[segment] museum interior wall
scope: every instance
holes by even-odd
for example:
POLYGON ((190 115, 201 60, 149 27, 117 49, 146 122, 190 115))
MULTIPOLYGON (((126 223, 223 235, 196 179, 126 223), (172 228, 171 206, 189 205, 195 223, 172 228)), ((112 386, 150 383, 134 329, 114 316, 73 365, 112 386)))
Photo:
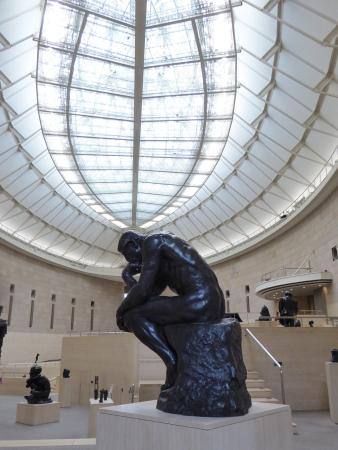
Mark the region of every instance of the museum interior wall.
POLYGON ((326 299, 327 315, 338 316, 338 260, 333 260, 332 253, 332 248, 338 245, 338 189, 336 189, 322 204, 308 215, 299 223, 273 240, 238 257, 234 257, 227 261, 213 266, 224 292, 227 293, 231 311, 241 312, 245 320, 247 313, 247 301, 245 297, 249 297, 250 317, 258 317, 261 308, 265 303, 270 309, 270 313, 274 312, 274 303, 255 296, 255 286, 260 281, 263 274, 276 270, 284 266, 289 267, 299 267, 303 261, 309 258, 314 271, 330 271, 333 276, 332 286, 323 288, 323 294, 326 299))
POLYGON ((1 363, 5 365, 18 363, 21 364, 34 362, 36 354, 39 353, 39 361, 56 360, 60 359, 63 338, 65 334, 53 333, 15 332, 9 331, 5 338, 4 344, 2 348, 1 363))
MULTIPOLYGON (((0 245, 0 302, 4 307, 3 319, 9 319, 9 334, 7 335, 2 357, 3 362, 25 362, 31 359, 35 352, 39 351, 44 359, 52 359, 60 356, 62 336, 72 333, 95 331, 116 331, 115 318, 115 311, 121 300, 123 289, 122 283, 91 277, 57 267, 22 254, 4 245, 0 245)), ((338 268, 338 260, 333 260, 332 249, 338 242, 338 190, 335 190, 322 204, 298 224, 271 241, 246 253, 213 267, 218 277, 231 311, 238 311, 244 320, 248 317, 252 320, 258 317, 262 305, 266 303, 274 314, 274 303, 255 296, 255 287, 263 274, 283 266, 296 266, 309 256, 314 270, 331 272, 333 276, 332 286, 323 288, 328 315, 338 315, 338 294, 337 290, 338 268)))
MULTIPOLYGON (((94 398, 94 387, 95 375, 99 378, 99 385, 100 389, 112 389, 114 401, 116 403, 127 403, 131 402, 131 387, 137 383, 137 341, 132 333, 117 333, 91 336, 68 336, 63 339, 61 358, 61 374, 64 368, 70 369, 72 386, 71 393, 71 404, 78 404, 87 405, 90 398, 94 398)), ((60 395, 63 396, 65 378, 60 377, 60 395)))
MULTIPOLYGON (((275 327, 273 328, 251 328, 255 335, 269 350, 277 359, 283 363, 286 403, 290 405, 293 410, 301 411, 322 410, 328 409, 328 398, 325 371, 325 362, 330 359, 330 352, 337 344, 338 331, 336 327, 296 328, 275 327)), ((248 336, 244 336, 244 356, 248 368, 253 368, 261 374, 265 381, 266 386, 272 389, 273 397, 281 401, 281 394, 280 373, 273 363, 257 346, 248 336)))
MULTIPOLYGON (((9 332, 49 333, 66 334, 70 332, 105 331, 116 331, 115 318, 115 311, 122 298, 123 292, 122 283, 91 277, 54 266, 19 253, 0 244, 0 302, 4 307, 3 318, 9 320, 9 332)), ((245 320, 249 308, 251 318, 257 317, 263 304, 267 304, 274 313, 274 303, 255 296, 255 287, 264 273, 277 269, 283 266, 296 267, 309 256, 314 270, 331 272, 333 276, 332 286, 325 288, 328 315, 338 315, 338 260, 332 259, 332 248, 338 244, 338 190, 335 190, 324 203, 298 224, 273 240, 242 255, 213 266, 230 307, 230 311, 241 313, 245 320)))
POLYGON ((94 331, 116 331, 115 312, 122 299, 123 291, 122 283, 88 276, 60 268, 19 253, 8 247, 0 244, 0 303, 5 308, 2 315, 9 323, 6 344, 3 348, 2 362, 28 362, 38 351, 41 355, 41 359, 52 359, 60 356, 62 337, 70 333, 80 333, 94 331))

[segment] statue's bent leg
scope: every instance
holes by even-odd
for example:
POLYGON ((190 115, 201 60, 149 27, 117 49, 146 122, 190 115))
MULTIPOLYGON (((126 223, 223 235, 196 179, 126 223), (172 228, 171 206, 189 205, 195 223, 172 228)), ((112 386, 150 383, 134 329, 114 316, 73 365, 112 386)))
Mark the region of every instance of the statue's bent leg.
POLYGON ((124 317, 124 321, 129 330, 133 332, 139 340, 152 350, 162 359, 166 366, 167 370, 167 374, 165 384, 162 389, 165 389, 173 385, 176 377, 176 355, 170 347, 164 335, 162 327, 150 321, 139 313, 139 307, 126 313, 124 317))
POLYGON ((169 324, 208 320, 206 312, 207 299, 195 294, 185 296, 165 297, 163 296, 153 297, 146 303, 127 312, 124 317, 124 321, 126 325, 137 337, 142 342, 157 354, 164 362, 167 368, 167 377, 164 389, 174 384, 176 373, 176 366, 177 360, 175 352, 172 350, 163 332, 163 327, 169 324))

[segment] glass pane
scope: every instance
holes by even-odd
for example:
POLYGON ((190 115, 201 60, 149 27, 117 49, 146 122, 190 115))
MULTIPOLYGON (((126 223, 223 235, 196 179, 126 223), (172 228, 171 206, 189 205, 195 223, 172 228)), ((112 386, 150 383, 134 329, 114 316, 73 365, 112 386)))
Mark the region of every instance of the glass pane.
POLYGON ((225 10, 229 5, 230 0, 180 0, 179 2, 176 0, 150 0, 147 10, 147 25, 155 24, 167 21, 187 18, 199 14, 225 10))
POLYGON ((115 23, 95 16, 89 15, 83 35, 81 39, 81 43, 79 49, 79 53, 84 52, 89 55, 115 61, 119 61, 125 63, 134 64, 134 44, 135 40, 134 33, 134 29, 126 26, 119 25, 115 23))

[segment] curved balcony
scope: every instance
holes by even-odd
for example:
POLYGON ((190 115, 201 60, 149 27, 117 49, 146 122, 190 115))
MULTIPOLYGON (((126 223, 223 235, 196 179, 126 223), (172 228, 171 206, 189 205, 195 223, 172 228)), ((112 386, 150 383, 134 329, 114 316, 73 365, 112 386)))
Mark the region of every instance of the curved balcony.
POLYGON ((302 297, 314 295, 316 290, 320 290, 325 286, 332 284, 333 278, 332 274, 327 271, 312 272, 312 268, 303 268, 301 274, 297 268, 297 273, 289 274, 287 270, 292 270, 292 268, 286 268, 280 269, 280 274, 276 276, 272 272, 262 275, 262 281, 257 284, 255 290, 256 295, 271 300, 278 300, 284 293, 286 290, 292 292, 295 297, 302 297))

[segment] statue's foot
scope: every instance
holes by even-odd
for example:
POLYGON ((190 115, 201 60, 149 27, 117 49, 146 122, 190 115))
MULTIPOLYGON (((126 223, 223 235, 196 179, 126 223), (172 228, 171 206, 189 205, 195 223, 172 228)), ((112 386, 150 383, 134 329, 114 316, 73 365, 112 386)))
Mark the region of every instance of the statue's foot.
POLYGON ((164 384, 162 385, 161 386, 161 391, 163 391, 170 388, 175 384, 177 373, 177 366, 175 365, 170 365, 172 366, 167 366, 166 379, 164 384))
POLYGON ((37 404, 42 404, 51 403, 54 401, 50 398, 46 398, 48 399, 39 399, 41 400, 37 401, 37 404))
POLYGON ((27 403, 32 404, 33 402, 33 397, 30 395, 24 396, 25 400, 26 398, 27 403))

